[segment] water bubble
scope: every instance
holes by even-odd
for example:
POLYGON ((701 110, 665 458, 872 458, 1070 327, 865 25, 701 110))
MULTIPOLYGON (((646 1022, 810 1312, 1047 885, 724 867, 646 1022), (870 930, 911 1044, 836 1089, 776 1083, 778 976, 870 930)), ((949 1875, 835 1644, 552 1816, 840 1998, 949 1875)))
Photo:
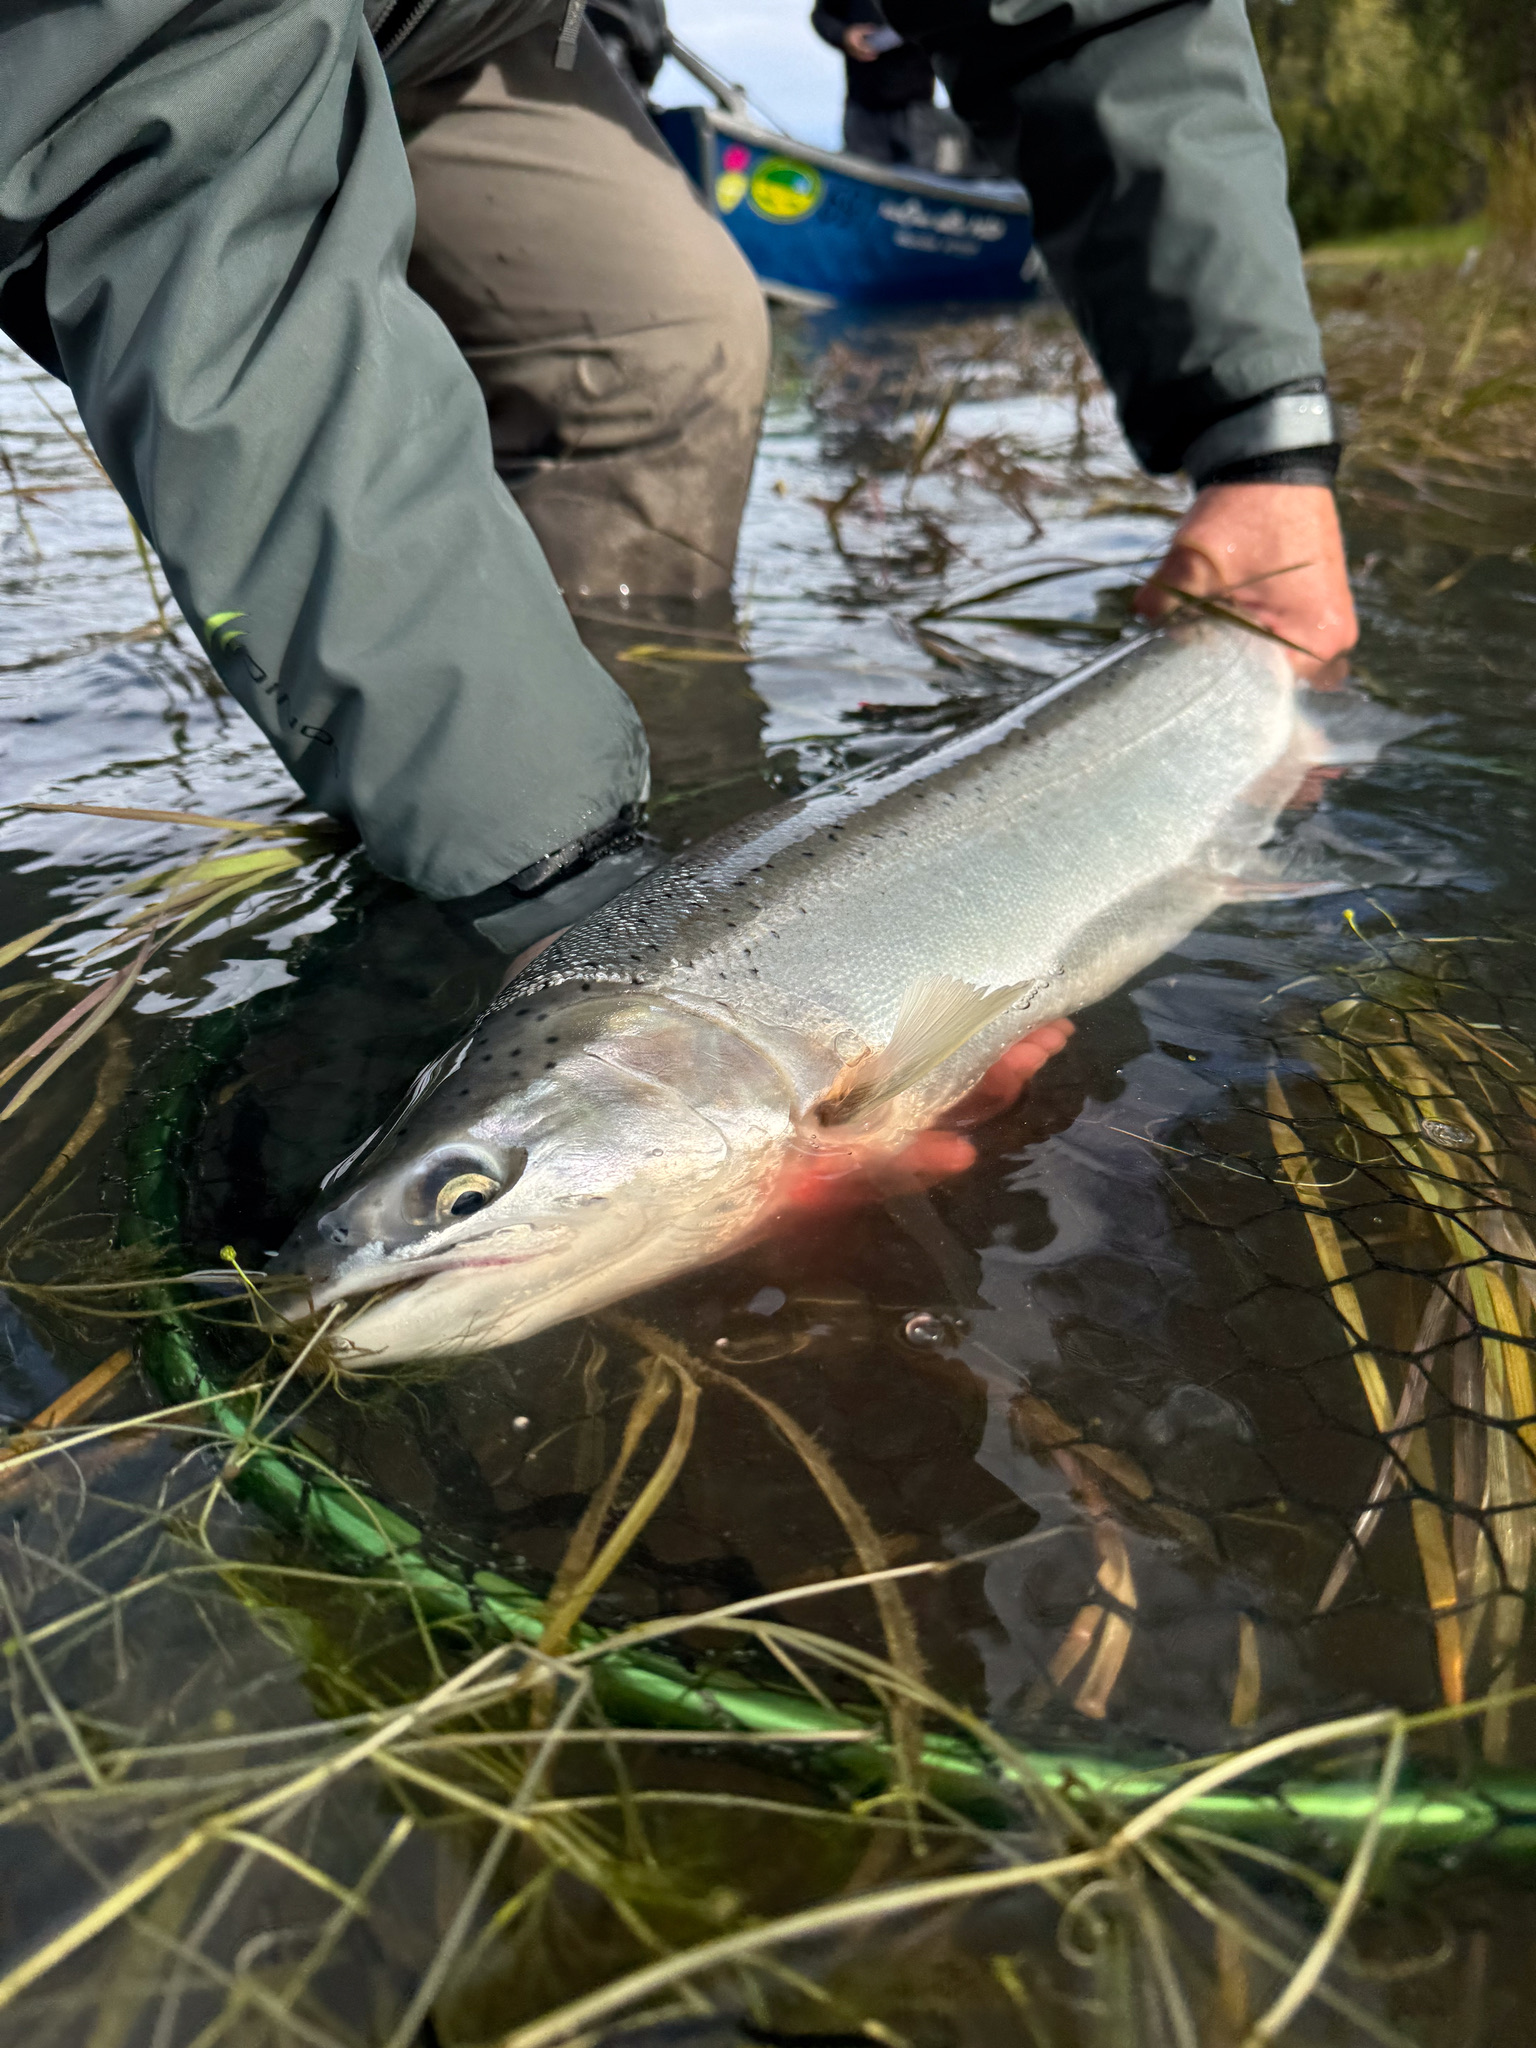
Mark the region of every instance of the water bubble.
POLYGON ((1476 1132, 1464 1124, 1448 1120, 1435 1118, 1423 1118, 1420 1127, 1423 1135, 1436 1145, 1452 1149, 1475 1149, 1478 1141, 1476 1132))
POLYGON ((511 1427, 518 1432, 530 1428, 531 1418, 526 1414, 513 1417, 511 1427))
POLYGON ((908 1317, 903 1328, 903 1334, 907 1342, 921 1348, 932 1348, 943 1345, 950 1340, 951 1330, 942 1318, 930 1312, 918 1312, 908 1317))

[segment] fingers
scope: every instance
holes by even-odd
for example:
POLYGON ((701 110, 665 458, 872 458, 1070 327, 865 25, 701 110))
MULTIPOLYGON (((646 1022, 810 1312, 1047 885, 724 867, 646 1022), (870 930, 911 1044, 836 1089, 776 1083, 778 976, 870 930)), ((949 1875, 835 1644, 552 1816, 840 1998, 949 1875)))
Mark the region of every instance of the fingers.
POLYGON ((1340 659, 1354 646, 1358 631, 1333 493, 1324 487, 1284 483, 1216 485, 1201 491, 1175 536, 1166 558, 1135 600, 1138 614, 1154 621, 1179 608, 1179 591, 1228 604, 1284 643, 1296 673, 1308 680, 1337 681, 1340 659))
POLYGON ((921 1192, 970 1168, 978 1154, 974 1144, 959 1133, 938 1129, 921 1134, 893 1157, 874 1163, 851 1154, 825 1155, 800 1163, 786 1182, 776 1207, 800 1215, 848 1210, 897 1195, 921 1192))
POLYGON ((1224 589, 1222 571, 1203 548, 1189 544, 1176 537, 1163 561, 1134 599, 1134 609, 1141 617, 1156 620, 1180 608, 1185 601, 1178 593, 1189 592, 1201 597, 1213 597, 1224 589))
POLYGON ((1063 1018, 1038 1027, 1010 1047, 936 1129, 921 1133, 894 1156, 873 1161, 854 1150, 824 1151, 798 1162, 785 1182, 775 1206, 800 1214, 847 1209, 897 1194, 920 1192, 965 1171, 977 1160, 977 1146, 963 1133, 1011 1108, 1031 1079, 1073 1036, 1074 1025, 1063 1018))
POLYGON ((944 1122, 949 1129, 971 1129, 1011 1109, 1029 1082, 1049 1060, 1065 1046, 1075 1030, 1070 1020, 1060 1019, 1036 1028, 1009 1048, 984 1075, 981 1080, 947 1115, 944 1122))

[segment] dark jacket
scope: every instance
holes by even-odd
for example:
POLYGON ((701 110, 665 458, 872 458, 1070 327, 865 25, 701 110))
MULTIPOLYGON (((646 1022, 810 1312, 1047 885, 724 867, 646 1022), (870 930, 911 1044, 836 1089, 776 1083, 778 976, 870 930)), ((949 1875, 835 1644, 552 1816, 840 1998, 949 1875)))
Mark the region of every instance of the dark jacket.
MULTIPOLYGON (((519 25, 553 15, 558 0, 370 0, 390 79, 356 0, 56 0, 0 12, 0 326, 48 370, 68 380, 102 463, 154 545, 218 672, 317 804, 356 820, 377 865, 435 895, 470 894, 607 822, 645 788, 644 742, 630 703, 581 648, 538 545, 496 475, 479 387, 443 327, 405 285, 414 196, 389 89, 470 65, 519 25)), ((1189 0, 1137 8, 1106 0, 885 0, 892 25, 930 50, 958 108, 1033 192, 1042 252, 1109 380, 1138 455, 1154 471, 1177 468, 1197 435, 1323 368, 1285 195, 1285 165, 1241 0, 1189 0)))
POLYGON ((906 40, 869 61, 853 59, 844 49, 844 34, 849 27, 860 23, 886 27, 886 17, 877 0, 818 0, 810 19, 820 37, 844 55, 847 98, 855 105, 875 111, 890 111, 933 100, 934 72, 926 53, 906 40))
POLYGON ((1173 471, 1206 428, 1284 387, 1322 384, 1323 362, 1286 195, 1286 164, 1242 0, 991 0, 885 0, 891 25, 928 48, 953 104, 993 161, 1010 166, 1034 199, 1037 239, 1051 273, 1114 392, 1124 428, 1142 462, 1153 472, 1173 471))
POLYGON ((648 89, 655 81, 667 56, 669 37, 663 0, 592 0, 586 10, 587 18, 607 46, 618 45, 624 58, 621 68, 627 70, 642 89, 648 89))

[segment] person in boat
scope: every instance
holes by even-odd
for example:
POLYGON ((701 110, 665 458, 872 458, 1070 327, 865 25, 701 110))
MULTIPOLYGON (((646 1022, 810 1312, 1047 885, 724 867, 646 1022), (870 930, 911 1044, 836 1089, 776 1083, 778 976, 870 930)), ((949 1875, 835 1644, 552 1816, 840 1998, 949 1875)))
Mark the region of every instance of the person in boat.
MULTIPOLYGON (((579 640, 566 603, 725 591, 763 404, 768 329, 756 280, 673 162, 574 0, 98 0, 94 8, 10 8, 0 25, 0 329, 71 388, 97 454, 147 536, 222 682, 257 721, 314 805, 354 822, 376 867, 439 900, 499 889, 551 927, 627 876, 621 848, 647 788, 646 745, 633 707, 579 640)), ((890 25, 930 54, 960 114, 1033 193, 1041 251, 1113 391, 1130 442, 1151 472, 1186 471, 1198 494, 1143 605, 1169 603, 1164 586, 1225 593, 1321 667, 1352 645, 1355 629, 1331 484, 1338 451, 1275 131, 1242 0, 885 0, 890 25)))
POLYGON ((846 79, 843 137, 846 150, 869 161, 884 164, 906 164, 935 169, 940 135, 934 104, 935 74, 928 54, 893 30, 876 0, 818 0, 810 18, 817 34, 844 56, 846 79))
POLYGON ((655 81, 668 54, 669 36, 663 0, 589 0, 586 14, 609 60, 644 100, 655 81))

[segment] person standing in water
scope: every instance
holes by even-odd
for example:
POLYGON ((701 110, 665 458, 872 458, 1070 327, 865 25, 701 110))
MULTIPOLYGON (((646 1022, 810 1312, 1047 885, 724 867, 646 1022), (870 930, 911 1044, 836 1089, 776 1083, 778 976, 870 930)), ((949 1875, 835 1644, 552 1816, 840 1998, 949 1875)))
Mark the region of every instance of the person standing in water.
POLYGON ((589 0, 587 15, 608 58, 643 99, 648 94, 667 56, 669 36, 663 0, 589 0))
MULTIPOLYGON (((764 397, 768 328, 756 280, 666 150, 572 0, 63 0, 0 16, 0 330, 71 388, 95 450, 146 535, 222 683, 259 724, 314 806, 354 823, 376 867, 438 900, 501 891, 549 931, 627 880, 631 824, 647 792, 646 744, 632 705, 580 642, 565 602, 727 592, 764 397)), ((891 28, 928 54, 965 122, 1033 194, 1039 244, 1149 471, 1185 471, 1197 493, 1143 609, 1171 603, 1163 586, 1224 593, 1320 667, 1353 644, 1354 622, 1331 486, 1338 450, 1274 124, 1240 0, 885 0, 891 28)))
POLYGON ((934 107, 935 73, 926 53, 891 28, 877 0, 818 0, 810 19, 818 35, 844 56, 847 81, 842 135, 847 151, 872 162, 935 168, 939 130, 934 107))

